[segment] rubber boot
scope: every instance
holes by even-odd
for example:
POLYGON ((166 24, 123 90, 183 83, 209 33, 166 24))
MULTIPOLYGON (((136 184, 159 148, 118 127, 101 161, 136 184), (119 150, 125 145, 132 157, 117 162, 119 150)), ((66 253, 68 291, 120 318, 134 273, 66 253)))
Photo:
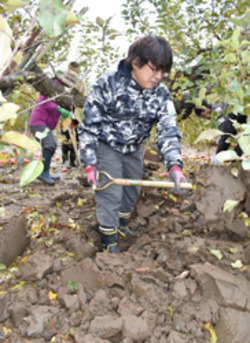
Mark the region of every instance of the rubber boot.
POLYGON ((77 167, 77 164, 75 163, 76 161, 76 155, 74 151, 70 151, 70 166, 73 167, 77 167))
POLYGON ((63 167, 67 169, 70 169, 71 168, 70 164, 68 160, 68 151, 67 153, 63 153, 62 155, 63 167))
POLYGON ((62 153, 62 161, 64 165, 68 159, 68 153, 62 153))
POLYGON ((119 248, 117 244, 117 232, 115 228, 113 227, 101 227, 100 225, 99 230, 102 245, 102 249, 104 252, 120 254, 119 248))
POLYGON ((51 177, 55 182, 59 180, 60 180, 60 176, 56 175, 51 175, 51 177))
POLYGON ((55 180, 50 176, 49 171, 50 167, 51 159, 52 156, 48 154, 43 154, 43 159, 44 169, 43 171, 38 178, 40 180, 49 185, 53 185, 55 184, 55 180))
POLYGON ((119 224, 117 228, 118 237, 119 239, 123 239, 129 237, 136 237, 137 235, 129 228, 129 224, 131 213, 121 213, 120 211, 119 216, 119 224))

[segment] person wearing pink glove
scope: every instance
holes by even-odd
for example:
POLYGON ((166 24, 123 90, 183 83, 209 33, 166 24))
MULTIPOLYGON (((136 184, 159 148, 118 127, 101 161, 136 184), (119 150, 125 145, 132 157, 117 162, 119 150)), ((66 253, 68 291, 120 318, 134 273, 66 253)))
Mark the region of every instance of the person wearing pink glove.
MULTIPOLYGON (((157 133, 156 142, 171 180, 175 182, 174 192, 180 193, 180 183, 186 180, 181 170, 183 166, 180 145, 180 134, 176 122, 176 112, 169 91, 162 82, 163 75, 170 72, 173 60, 172 50, 168 42, 162 37, 148 35, 137 40, 130 47, 126 59, 120 61, 117 71, 105 73, 93 85, 87 97, 83 111, 83 123, 78 126, 81 165, 85 167, 89 184, 96 184, 95 171, 105 171, 114 178, 141 179, 143 174, 143 143, 148 140, 152 127, 155 126, 157 133)), ((103 190, 95 192, 96 206, 96 215, 99 225, 99 230, 103 251, 111 253, 119 253, 118 238, 125 238, 136 234, 129 228, 130 217, 141 191, 141 187, 113 185, 103 190)), ((108 181, 104 175, 98 183, 98 187, 103 187, 108 181)))

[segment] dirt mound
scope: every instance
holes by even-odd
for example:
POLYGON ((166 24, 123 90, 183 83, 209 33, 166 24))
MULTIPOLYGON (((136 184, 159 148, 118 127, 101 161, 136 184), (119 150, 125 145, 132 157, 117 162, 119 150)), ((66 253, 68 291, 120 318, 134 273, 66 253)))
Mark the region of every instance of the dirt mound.
MULTIPOLYGON (((223 343, 250 343, 250 253, 249 230, 249 175, 240 170, 240 179, 230 167, 216 167, 208 166, 205 159, 196 156, 185 161, 184 165, 189 181, 196 185, 196 190, 181 198, 175 196, 165 189, 144 188, 131 221, 131 228, 139 237, 118 242, 122 254, 115 256, 101 252, 96 220, 94 193, 76 169, 61 174, 61 180, 53 187, 44 186, 39 180, 20 190, 18 184, 21 170, 18 166, 0 168, 1 201, 0 232, 1 241, 0 248, 1 265, 0 276, 0 342, 19 343, 23 342, 128 343, 203 343, 209 341, 223 343), (224 211, 225 204, 229 199, 234 208, 224 211)), ((145 162, 145 172, 148 177, 159 177, 163 169, 160 162, 145 162)), ((55 164, 54 171, 60 172, 61 166, 55 164)))

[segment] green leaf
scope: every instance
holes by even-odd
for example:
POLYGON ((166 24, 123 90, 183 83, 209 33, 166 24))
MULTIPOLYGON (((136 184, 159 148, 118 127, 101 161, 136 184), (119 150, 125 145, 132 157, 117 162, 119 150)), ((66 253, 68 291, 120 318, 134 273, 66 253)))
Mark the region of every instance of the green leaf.
POLYGON ((6 265, 2 264, 0 264, 0 270, 3 270, 7 268, 6 265))
POLYGON ((239 41, 241 28, 239 27, 237 27, 234 31, 232 36, 232 40, 231 44, 230 44, 233 49, 238 49, 239 45, 240 45, 239 41))
POLYGON ((7 142, 5 143, 13 144, 34 153, 38 152, 41 148, 41 147, 40 143, 35 140, 30 138, 24 134, 19 133, 15 131, 8 131, 10 132, 6 132, 2 137, 2 141, 7 142))
POLYGON ((204 98, 205 100, 206 88, 205 87, 201 87, 201 89, 199 91, 199 98, 201 101, 201 103, 204 98))
POLYGON ((235 93, 241 89, 241 83, 240 83, 235 79, 230 83, 229 88, 229 90, 234 93, 235 93))
POLYGON ((215 139, 223 134, 223 132, 219 130, 213 129, 208 129, 210 130, 203 131, 199 136, 194 143, 195 144, 199 142, 204 142, 208 141, 210 142, 215 140, 215 139))
POLYGON ((225 56, 223 60, 225 62, 235 63, 237 61, 237 57, 236 54, 232 53, 230 53, 226 55, 225 56))
POLYGON ((250 170, 250 161, 248 160, 243 160, 242 163, 242 168, 245 170, 250 170))
POLYGON ((25 167, 21 176, 19 186, 22 187, 33 181, 42 173, 44 166, 41 160, 35 160, 33 161, 25 167))
POLYGON ((241 160, 241 159, 237 154, 235 151, 229 150, 227 151, 221 151, 220 153, 216 154, 216 159, 220 162, 222 163, 223 162, 235 160, 241 160))
POLYGON ((77 291, 78 287, 77 283, 73 281, 69 281, 67 284, 67 285, 70 289, 73 293, 74 292, 77 291))
POLYGON ((244 135, 239 138, 238 142, 243 152, 246 154, 250 152, 250 135, 244 135))
POLYGON ((64 6, 63 5, 61 0, 40 0, 39 7, 40 10, 39 15, 39 20, 40 24, 48 35, 49 36, 53 38, 60 36, 63 33, 66 20, 66 10, 64 6))
POLYGON ((19 283, 12 287, 10 288, 13 289, 22 289, 26 283, 26 281, 20 281, 19 283))
POLYGON ((96 19, 96 24, 101 27, 105 26, 104 25, 104 20, 102 18, 98 17, 96 19))
POLYGON ((250 51, 246 51, 248 50, 242 52, 242 61, 245 65, 246 64, 250 62, 250 51))

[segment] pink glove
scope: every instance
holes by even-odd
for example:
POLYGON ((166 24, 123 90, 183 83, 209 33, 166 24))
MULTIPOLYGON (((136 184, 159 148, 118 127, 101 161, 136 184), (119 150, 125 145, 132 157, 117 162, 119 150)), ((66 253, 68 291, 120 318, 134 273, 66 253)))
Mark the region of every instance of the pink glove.
POLYGON ((85 170, 87 174, 87 180, 89 184, 93 184, 93 182, 96 186, 97 184, 97 183, 95 179, 95 177, 94 166, 90 166, 85 169, 85 170))
POLYGON ((169 176, 172 182, 173 181, 175 184, 175 188, 174 186, 173 192, 178 194, 181 193, 186 193, 186 190, 181 190, 180 187, 179 188, 181 182, 187 182, 187 181, 180 168, 175 166, 169 170, 169 176))

